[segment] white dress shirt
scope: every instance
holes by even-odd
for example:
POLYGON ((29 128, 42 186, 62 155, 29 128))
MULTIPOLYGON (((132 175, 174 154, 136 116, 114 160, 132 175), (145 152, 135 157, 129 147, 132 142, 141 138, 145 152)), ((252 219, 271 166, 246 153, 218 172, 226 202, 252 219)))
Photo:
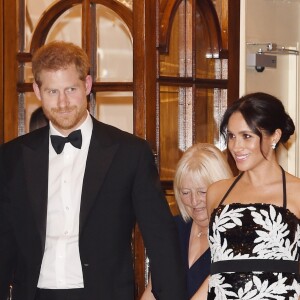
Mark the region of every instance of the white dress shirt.
MULTIPOLYGON (((47 221, 45 249, 37 288, 58 289, 84 288, 82 269, 79 252, 79 217, 81 198, 83 179, 85 171, 87 156, 90 143, 93 126, 91 116, 87 112, 87 117, 83 124, 77 129, 81 129, 82 137, 82 149, 78 149, 66 142, 62 154, 57 154, 53 148, 49 139, 49 161, 48 192, 47 221)), ((50 135, 61 135, 53 126, 50 121, 50 135)))

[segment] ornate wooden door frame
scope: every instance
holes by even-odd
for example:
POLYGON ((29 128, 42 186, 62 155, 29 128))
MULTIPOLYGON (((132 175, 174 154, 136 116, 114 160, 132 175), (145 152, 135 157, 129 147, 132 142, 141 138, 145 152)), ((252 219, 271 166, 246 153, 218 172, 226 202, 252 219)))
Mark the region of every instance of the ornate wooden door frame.
MULTIPOLYGON (((155 154, 159 154, 159 143, 157 133, 156 117, 159 98, 158 60, 160 51, 167 51, 170 32, 170 23, 181 0, 138 0, 133 2, 133 17, 123 16, 133 35, 133 85, 127 85, 128 90, 133 90, 134 116, 134 134, 148 140, 155 154)), ((30 85, 18 85, 18 71, 17 55, 19 48, 17 41, 17 16, 18 0, 0 0, 0 31, 0 55, 1 59, 0 74, 0 143, 10 140, 18 135, 18 91, 31 89, 30 85)), ((229 102, 238 98, 239 94, 238 88, 239 76, 239 0, 228 0, 228 28, 229 32, 228 45, 228 96, 229 102)), ((136 231, 134 243, 135 263, 135 269, 137 281, 137 295, 141 295, 145 282, 145 254, 141 237, 138 231, 136 231)), ((90 24, 82 24, 86 29, 87 34, 83 39, 83 46, 92 59, 94 55, 86 41, 87 35, 92 33, 88 29, 90 24)), ((39 34, 41 35, 49 30, 47 26, 53 21, 50 14, 44 19, 45 25, 39 34)), ((66 0, 59 3, 66 8, 83 1, 76 0, 66 0)), ((88 1, 83 0, 84 12, 89 15, 88 1)), ((108 7, 116 8, 113 0, 104 0, 108 7)), ((25 63, 30 57, 20 55, 18 59, 23 59, 25 63)), ((41 44, 33 42, 31 52, 41 44)), ((101 84, 95 86, 101 90, 101 84)), ((91 14, 88 19, 93 18, 91 14)))

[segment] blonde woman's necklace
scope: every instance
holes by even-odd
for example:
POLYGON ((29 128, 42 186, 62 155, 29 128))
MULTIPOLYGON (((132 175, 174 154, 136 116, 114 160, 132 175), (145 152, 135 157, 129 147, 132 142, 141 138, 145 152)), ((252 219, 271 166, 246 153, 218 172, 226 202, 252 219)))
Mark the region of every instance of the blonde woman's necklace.
POLYGON ((202 232, 200 231, 197 235, 198 239, 199 238, 203 235, 207 235, 207 232, 202 232))

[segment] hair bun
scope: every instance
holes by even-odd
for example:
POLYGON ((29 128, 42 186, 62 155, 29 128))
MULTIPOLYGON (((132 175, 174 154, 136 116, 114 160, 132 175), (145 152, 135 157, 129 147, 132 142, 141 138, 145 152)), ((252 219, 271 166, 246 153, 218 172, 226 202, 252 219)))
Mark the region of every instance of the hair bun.
POLYGON ((290 136, 294 134, 295 130, 295 126, 293 121, 289 115, 288 114, 284 114, 286 115, 285 121, 284 119, 283 125, 281 129, 282 131, 282 135, 280 141, 283 143, 287 142, 289 140, 290 136))

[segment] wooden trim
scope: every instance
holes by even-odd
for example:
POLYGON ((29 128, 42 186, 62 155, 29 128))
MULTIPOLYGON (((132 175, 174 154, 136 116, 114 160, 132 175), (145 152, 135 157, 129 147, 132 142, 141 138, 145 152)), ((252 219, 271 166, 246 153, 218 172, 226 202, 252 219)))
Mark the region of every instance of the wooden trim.
POLYGON ((194 84, 201 88, 217 88, 226 89, 228 85, 228 80, 218 79, 220 80, 210 79, 194 79, 190 77, 173 77, 161 76, 159 79, 160 85, 182 86, 187 87, 192 87, 194 84))
POLYGON ((21 52, 17 53, 16 57, 18 61, 18 62, 22 63, 31 62, 32 58, 32 54, 27 52, 21 52))
MULTIPOLYGON (((93 82, 92 92, 111 91, 121 91, 119 92, 126 91, 133 91, 133 83, 131 82, 125 83, 127 82, 93 82)), ((17 89, 18 93, 33 92, 33 90, 32 83, 28 82, 24 83, 18 83, 17 85, 17 89)))
POLYGON ((50 29, 51 29, 54 23, 57 19, 60 16, 66 11, 72 7, 82 3, 82 0, 63 0, 65 1, 61 1, 55 2, 45 11, 40 19, 32 36, 32 40, 30 48, 30 53, 32 54, 45 43, 47 37, 50 29))
MULTIPOLYGON (((84 1, 80 0, 65 0, 61 1, 55 2, 45 11, 36 27, 36 29, 32 37, 32 41, 30 51, 32 54, 40 47, 44 44, 50 30, 57 19, 61 15, 66 11, 72 7, 80 4, 84 5, 84 15, 88 14, 87 6, 84 1)), ((116 12, 122 18, 128 27, 131 33, 132 31, 132 11, 125 6, 118 2, 111 1, 105 0, 99 0, 97 1, 91 1, 91 3, 101 4, 106 6, 116 12)), ((82 24, 86 28, 87 24, 82 24)), ((87 41, 83 40, 84 44, 87 41)))
POLYGON ((155 126, 151 120, 155 120, 156 104, 155 106, 156 92, 156 37, 154 33, 156 32, 155 22, 156 18, 155 6, 155 0, 140 0, 138 1, 133 1, 134 18, 133 19, 133 34, 134 38, 133 49, 134 56, 133 63, 134 100, 134 128, 135 134, 148 140, 154 150, 156 145, 155 126), (150 122, 146 124, 146 120, 149 120, 150 122))
MULTIPOLYGON (((133 14, 131 10, 120 2, 116 0, 91 0, 91 3, 95 3, 100 4, 106 6, 112 10, 120 16, 123 21, 124 19, 124 21, 128 27, 132 35, 133 31, 133 14)), ((134 3, 136 0, 132 2, 134 3)))
POLYGON ((215 8, 211 0, 197 0, 196 3, 196 7, 199 7, 199 10, 202 15, 203 19, 206 23, 206 27, 209 28, 210 34, 210 39, 212 44, 212 48, 216 48, 219 52, 222 48, 222 40, 220 24, 215 8))
POLYGON ((103 91, 133 91, 133 83, 131 82, 94 82, 93 85, 92 90, 96 92, 103 91))
POLYGON ((17 0, 12 0, 8 1, 3 1, 3 24, 6 24, 3 27, 3 74, 5 74, 5 78, 3 86, 4 116, 4 142, 8 141, 18 136, 18 96, 16 88, 16 82, 18 81, 17 70, 18 70, 17 65, 16 57, 17 49, 17 14, 17 0))
POLYGON ((240 50, 240 0, 229 0, 228 3, 228 96, 227 94, 228 100, 228 105, 235 101, 239 98, 239 72, 240 50))
MULTIPOLYGON (((228 88, 227 101, 228 106, 239 98, 239 83, 240 49, 240 0, 228 0, 228 88)), ((228 152, 227 159, 229 164, 232 170, 234 175, 238 175, 238 170, 232 156, 228 152)))
POLYGON ((95 5, 91 4, 89 0, 83 0, 82 3, 82 47, 86 52, 89 57, 91 67, 90 70, 90 74, 94 80, 95 76, 95 67, 96 57, 95 58, 96 53, 91 45, 95 40, 95 35, 96 27, 91 24, 95 24, 95 5))
MULTIPOLYGON (((156 24, 156 0, 139 0, 133 2, 133 53, 133 80, 134 84, 133 89, 134 115, 134 133, 139 136, 147 140, 155 153, 156 149, 156 132, 155 128, 156 102, 156 24)), ((134 233, 133 244, 135 259, 136 299, 140 299, 145 287, 145 260, 146 258, 144 245, 141 234, 137 226, 134 233)))
POLYGON ((159 44, 160 52, 163 53, 168 53, 169 49, 169 46, 170 38, 173 22, 174 17, 176 13, 178 7, 182 0, 162 0, 161 2, 160 0, 159 11, 159 44))
MULTIPOLYGON (((173 22, 174 17, 181 0, 163 0, 160 4, 160 26, 159 43, 160 53, 168 53, 169 47, 170 38, 173 22)), ((210 0, 197 0, 196 3, 205 21, 208 28, 210 28, 212 34, 211 39, 213 48, 219 49, 220 52, 222 48, 222 43, 221 30, 219 25, 219 21, 214 6, 210 0)))

